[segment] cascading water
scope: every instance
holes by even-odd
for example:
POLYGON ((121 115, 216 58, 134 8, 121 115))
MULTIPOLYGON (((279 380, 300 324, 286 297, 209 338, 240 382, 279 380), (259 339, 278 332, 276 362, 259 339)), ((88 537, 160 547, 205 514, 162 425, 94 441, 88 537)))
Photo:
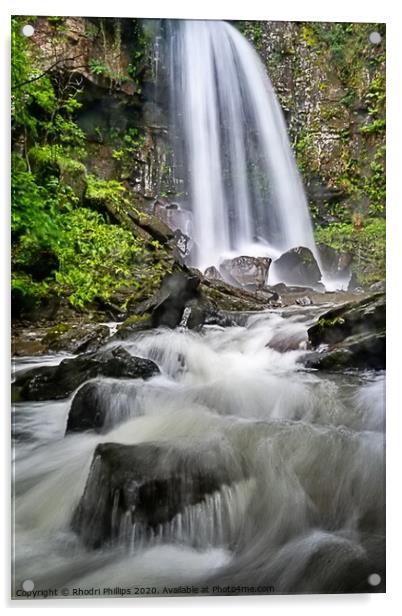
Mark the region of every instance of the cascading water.
POLYGON ((184 180, 184 188, 190 198, 183 205, 190 208, 193 216, 192 235, 196 245, 193 264, 202 269, 210 265, 218 265, 224 258, 242 255, 276 257, 291 248, 304 245, 317 255, 307 203, 302 184, 290 146, 285 122, 278 100, 261 61, 253 48, 237 30, 226 22, 212 21, 181 21, 167 22, 166 29, 170 98, 177 174, 184 180))
MULTIPOLYGON (((289 308, 282 313, 266 312, 249 317, 244 327, 206 327, 202 334, 183 329, 142 332, 120 343, 132 354, 156 360, 162 372, 146 381, 139 379, 97 379, 93 382, 108 414, 102 432, 64 433, 72 399, 56 402, 20 402, 14 406, 15 470, 14 500, 15 528, 14 589, 19 590, 24 580, 33 580, 37 589, 80 588, 83 593, 103 587, 135 590, 139 587, 162 589, 190 584, 213 587, 274 588, 274 592, 338 592, 375 590, 366 582, 370 574, 384 575, 384 375, 380 373, 335 376, 303 371, 298 361, 305 352, 306 331, 320 312, 320 308, 289 308), (150 527, 143 516, 134 520, 132 508, 122 501, 120 491, 114 489, 108 506, 109 484, 95 451, 102 447, 118 449, 134 446, 167 453, 167 458, 138 456, 144 471, 163 478, 165 469, 187 455, 194 478, 208 469, 207 477, 217 476, 218 480, 201 500, 191 501, 161 523, 150 527), (93 537, 101 538, 109 527, 110 538, 96 547, 93 537), (75 516, 79 502, 87 507, 84 517, 75 516)), ((129 472, 136 467, 121 457, 129 472)), ((129 485, 130 495, 136 488, 135 482, 129 485)))

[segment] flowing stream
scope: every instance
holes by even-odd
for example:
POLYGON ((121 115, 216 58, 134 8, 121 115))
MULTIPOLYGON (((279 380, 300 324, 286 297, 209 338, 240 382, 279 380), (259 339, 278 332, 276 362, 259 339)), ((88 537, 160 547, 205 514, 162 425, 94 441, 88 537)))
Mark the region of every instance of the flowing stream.
POLYGON ((225 258, 241 255, 277 257, 292 247, 303 246, 310 248, 318 260, 307 203, 302 183, 290 146, 284 117, 272 85, 263 65, 251 44, 229 23, 217 21, 178 20, 165 23, 166 32, 170 101, 177 175, 184 181, 184 187, 190 198, 183 204, 192 211, 193 221, 191 234, 196 244, 193 260, 196 266, 203 270, 210 265, 218 265, 225 258))
MULTIPOLYGON (((317 315, 317 308, 296 308, 250 315, 245 325, 226 328, 208 326, 200 334, 183 329, 146 331, 122 342, 131 354, 154 359, 162 372, 148 380, 98 379, 101 394, 109 404, 105 433, 84 432, 64 435, 71 400, 15 404, 13 411, 14 447, 14 589, 20 589, 24 580, 33 580, 36 589, 67 588, 90 593, 92 588, 160 588, 192 585, 224 589, 259 588, 266 592, 335 592, 375 590, 367 582, 371 574, 384 575, 384 374, 371 372, 345 375, 323 374, 304 370, 298 360, 305 352, 306 329, 317 315), (191 450, 195 466, 212 449, 230 480, 196 505, 190 505, 150 536, 129 524, 121 524, 115 542, 97 549, 86 548, 72 528, 73 515, 84 490, 96 445, 103 442, 123 444, 156 443, 168 444, 172 451, 191 450)), ((30 359, 16 360, 16 370, 25 369, 30 359)))

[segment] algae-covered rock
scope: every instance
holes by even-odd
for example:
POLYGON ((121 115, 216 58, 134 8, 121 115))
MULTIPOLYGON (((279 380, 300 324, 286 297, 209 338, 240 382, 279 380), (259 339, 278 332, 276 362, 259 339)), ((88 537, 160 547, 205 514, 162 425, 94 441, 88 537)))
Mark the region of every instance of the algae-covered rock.
POLYGON ((385 293, 378 293, 361 300, 347 303, 332 309, 321 316, 316 324, 309 328, 308 335, 311 345, 319 350, 305 358, 305 365, 312 368, 321 369, 341 370, 347 368, 385 369, 385 349, 386 345, 385 322, 385 293))

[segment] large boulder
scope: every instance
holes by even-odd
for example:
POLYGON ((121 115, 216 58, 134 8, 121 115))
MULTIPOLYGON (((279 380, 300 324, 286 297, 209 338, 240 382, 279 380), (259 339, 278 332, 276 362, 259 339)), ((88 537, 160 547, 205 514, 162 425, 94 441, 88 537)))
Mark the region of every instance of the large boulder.
POLYGON ((165 326, 170 328, 174 328, 180 325, 187 303, 200 298, 199 290, 200 280, 198 276, 184 273, 185 272, 178 272, 173 274, 166 276, 163 281, 153 307, 151 319, 153 327, 165 326))
POLYGON ((84 382, 99 376, 104 376, 118 378, 149 378, 158 373, 159 369, 155 363, 147 359, 132 356, 122 346, 94 353, 87 353, 71 359, 66 359, 56 366, 44 366, 26 371, 13 382, 13 401, 28 400, 39 400, 62 399, 67 397, 84 382))
POLYGON ((102 433, 129 418, 136 398, 136 385, 130 382, 124 383, 119 380, 112 380, 96 379, 83 384, 76 393, 72 401, 67 421, 66 434, 73 432, 82 432, 88 430, 102 433))
POLYGON ((220 266, 220 272, 227 281, 232 284, 243 287, 248 287, 256 289, 262 288, 267 280, 269 268, 272 260, 267 257, 238 256, 232 259, 227 259, 222 262, 220 266))
POLYGON ((225 312, 241 312, 248 311, 255 312, 267 309, 271 306, 270 302, 278 300, 278 293, 267 288, 253 292, 245 288, 241 288, 229 284, 222 280, 203 278, 201 285, 202 293, 215 309, 225 312))
POLYGON ((385 347, 386 343, 385 324, 385 293, 377 293, 358 301, 349 302, 334 308, 321 315, 316 324, 309 328, 308 333, 309 340, 313 348, 323 347, 316 352, 306 358, 306 366, 321 369, 337 369, 354 368, 385 369, 385 347))
POLYGON ((222 275, 221 274, 218 269, 214 266, 210 266, 205 270, 204 275, 208 280, 216 280, 223 281, 222 275))
POLYGON ((109 326, 102 324, 78 324, 70 325, 65 323, 61 323, 49 329, 41 341, 45 348, 52 351, 62 351, 74 354, 96 351, 105 341, 110 334, 109 326))
POLYGON ((294 285, 311 286, 315 287, 321 280, 321 272, 316 260, 311 250, 305 247, 297 247, 289 250, 276 259, 273 264, 275 273, 275 277, 289 285, 294 285))
POLYGON ((143 443, 136 445, 124 445, 113 443, 97 445, 84 492, 73 516, 72 526, 87 548, 97 548, 117 540, 129 541, 135 525, 137 534, 146 539, 154 534, 160 525, 166 524, 187 507, 202 502, 206 496, 219 490, 223 485, 242 478, 242 470, 234 460, 229 464, 222 464, 217 451, 210 447, 202 452, 179 449, 169 444, 143 443))

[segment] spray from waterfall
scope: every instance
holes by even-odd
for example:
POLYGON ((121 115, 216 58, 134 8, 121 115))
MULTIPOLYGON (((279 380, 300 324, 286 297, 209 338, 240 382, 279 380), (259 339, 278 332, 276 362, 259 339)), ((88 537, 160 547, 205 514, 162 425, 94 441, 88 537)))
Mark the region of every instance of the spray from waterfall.
POLYGON ((180 21, 167 21, 166 30, 171 115, 173 128, 176 171, 182 178, 184 190, 183 206, 191 210, 193 219, 192 230, 195 247, 192 263, 201 269, 211 265, 218 265, 225 258, 241 255, 277 257, 285 251, 298 246, 306 246, 318 257, 305 194, 289 142, 286 125, 278 100, 262 63, 252 46, 237 30, 226 22, 212 21, 180 21))

